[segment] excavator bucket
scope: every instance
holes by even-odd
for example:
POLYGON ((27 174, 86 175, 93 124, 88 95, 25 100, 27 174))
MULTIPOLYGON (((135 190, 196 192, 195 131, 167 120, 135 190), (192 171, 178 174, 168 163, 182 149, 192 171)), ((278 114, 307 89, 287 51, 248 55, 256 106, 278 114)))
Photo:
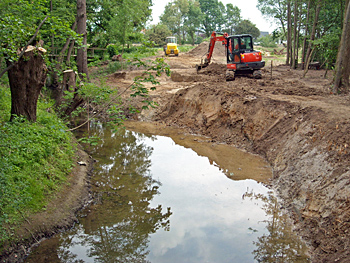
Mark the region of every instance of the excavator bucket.
POLYGON ((196 65, 196 70, 198 74, 198 70, 199 71, 203 68, 207 67, 209 65, 207 64, 198 64, 200 65, 196 65))
POLYGON ((203 59, 202 58, 201 63, 202 64, 196 65, 197 74, 198 72, 198 71, 202 69, 203 68, 207 67, 209 64, 208 60, 207 59, 203 59))

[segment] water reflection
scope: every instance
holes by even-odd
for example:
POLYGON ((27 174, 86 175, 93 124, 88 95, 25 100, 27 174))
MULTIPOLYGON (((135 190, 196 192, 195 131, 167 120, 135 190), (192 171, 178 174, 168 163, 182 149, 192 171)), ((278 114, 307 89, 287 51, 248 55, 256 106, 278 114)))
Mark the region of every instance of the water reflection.
MULTIPOLYGON (((220 151, 226 156, 235 156, 235 149, 218 150, 212 145, 205 146, 197 141, 183 139, 180 144, 192 146, 196 151, 180 146, 168 137, 148 135, 141 133, 122 130, 117 135, 101 126, 96 126, 91 135, 102 137, 100 144, 90 149, 90 153, 97 161, 92 182, 92 191, 95 196, 95 202, 81 214, 80 223, 72 230, 45 242, 29 257, 28 262, 148 262, 156 263, 179 262, 222 262, 274 262, 265 260, 270 250, 270 212, 266 207, 270 207, 270 198, 257 198, 268 195, 269 191, 264 185, 248 178, 254 178, 256 172, 265 176, 269 173, 265 163, 260 160, 249 159, 246 166, 242 160, 233 160, 217 165, 216 160, 220 161, 220 151), (236 181, 228 179, 225 175, 244 170, 247 179, 236 181), (203 155, 210 152, 214 155, 209 158, 203 155)), ((281 222, 280 227, 287 227, 281 222)))
POLYGON ((287 262, 300 263, 309 262, 309 259, 307 255, 307 246, 293 233, 289 224, 287 215, 283 213, 278 207, 278 201, 271 191, 267 195, 257 194, 252 191, 244 193, 244 198, 248 198, 251 200, 258 200, 263 201, 262 209, 266 212, 268 219, 264 221, 267 223, 266 228, 269 232, 258 237, 258 241, 253 241, 257 248, 253 251, 254 257, 258 262, 274 263, 279 262, 287 262))
POLYGON ((152 148, 140 142, 141 137, 137 138, 133 133, 123 130, 116 136, 109 130, 98 129, 96 132, 104 134, 102 143, 91 152, 99 163, 95 172, 96 176, 95 187, 100 188, 94 191, 98 196, 99 202, 91 208, 91 212, 84 222, 85 235, 79 238, 81 243, 88 244, 89 248, 89 256, 94 258, 95 262, 143 262, 148 253, 147 248, 148 238, 150 234, 154 233, 160 228, 167 230, 169 226, 170 208, 162 214, 162 206, 150 207, 150 202, 158 192, 160 182, 153 179, 150 171, 152 148))

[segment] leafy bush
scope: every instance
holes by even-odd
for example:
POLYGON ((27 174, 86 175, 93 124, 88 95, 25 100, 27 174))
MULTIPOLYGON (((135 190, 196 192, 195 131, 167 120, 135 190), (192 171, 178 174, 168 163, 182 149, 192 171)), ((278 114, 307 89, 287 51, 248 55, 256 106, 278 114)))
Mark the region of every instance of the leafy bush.
POLYGON ((109 44, 107 47, 107 51, 109 55, 110 59, 111 58, 118 53, 118 50, 117 45, 113 44, 109 44))
POLYGON ((73 165, 74 146, 71 133, 66 131, 67 129, 66 125, 56 117, 54 113, 49 113, 46 109, 52 105, 49 102, 39 101, 38 106, 38 114, 36 123, 27 122, 24 118, 16 118, 13 122, 8 122, 10 109, 10 97, 8 88, 0 87, 0 116, 8 116, 5 118, 0 119, 0 209, 0 247, 7 241, 11 239, 11 229, 23 220, 26 215, 33 212, 41 210, 45 205, 49 199, 50 195, 64 183, 73 165))

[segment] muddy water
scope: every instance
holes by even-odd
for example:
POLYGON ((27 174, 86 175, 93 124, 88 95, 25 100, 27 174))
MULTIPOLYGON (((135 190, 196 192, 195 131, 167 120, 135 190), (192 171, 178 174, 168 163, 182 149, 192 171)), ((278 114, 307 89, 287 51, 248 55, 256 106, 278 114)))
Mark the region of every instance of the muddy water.
POLYGON ((263 160, 228 146, 213 143, 207 138, 185 135, 182 131, 136 123, 127 123, 128 130, 123 130, 116 134, 98 125, 91 131, 91 135, 103 138, 97 145, 89 147, 90 153, 96 161, 92 184, 94 203, 80 213, 78 224, 71 230, 43 242, 28 258, 27 262, 149 262, 156 263, 181 262, 307 262, 304 247, 292 233, 286 219, 278 209, 278 204, 273 194, 262 182, 267 182, 271 175, 271 170, 263 160))

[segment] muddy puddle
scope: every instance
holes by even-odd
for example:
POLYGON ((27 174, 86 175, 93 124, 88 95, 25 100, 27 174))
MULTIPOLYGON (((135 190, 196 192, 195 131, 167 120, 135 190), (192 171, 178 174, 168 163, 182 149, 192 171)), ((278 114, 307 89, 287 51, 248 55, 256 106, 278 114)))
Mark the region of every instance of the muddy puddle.
POLYGON ((179 262, 308 262, 304 246, 290 230, 287 218, 278 209, 279 205, 272 191, 264 186, 271 176, 271 168, 261 159, 229 146, 212 143, 208 138, 186 135, 182 131, 156 126, 131 122, 126 125, 127 129, 114 133, 98 124, 91 128, 89 136, 102 138, 96 145, 88 147, 89 154, 96 160, 92 183, 94 202, 79 214, 79 222, 71 230, 44 241, 31 254, 25 262, 150 262, 154 263, 179 262))

